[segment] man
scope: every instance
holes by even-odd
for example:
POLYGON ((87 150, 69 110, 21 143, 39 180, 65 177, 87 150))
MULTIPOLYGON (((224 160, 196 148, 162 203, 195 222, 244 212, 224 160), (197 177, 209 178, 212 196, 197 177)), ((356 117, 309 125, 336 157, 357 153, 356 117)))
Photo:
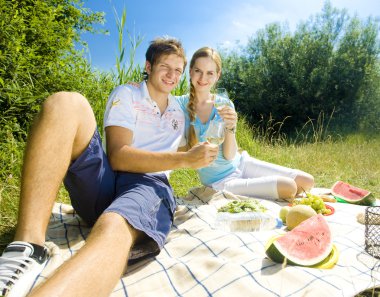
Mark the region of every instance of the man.
POLYGON ((137 257, 156 255, 162 247, 171 226, 175 205, 173 194, 167 178, 167 170, 185 167, 197 168, 206 166, 216 158, 217 148, 206 143, 201 143, 188 152, 176 152, 184 133, 184 115, 170 93, 178 83, 186 65, 185 53, 180 42, 174 39, 155 39, 147 49, 145 69, 149 79, 138 88, 127 86, 118 86, 110 96, 105 113, 104 122, 108 160, 102 148, 100 136, 96 129, 96 121, 88 101, 80 94, 60 92, 51 96, 44 102, 28 140, 22 175, 19 216, 15 239, 5 250, 0 260, 0 294, 12 297, 27 294, 37 275, 41 272, 48 257, 47 249, 43 247, 47 226, 56 195, 62 180, 68 190, 73 207, 81 217, 93 227, 86 243, 78 253, 60 267, 45 283, 33 290, 30 296, 108 296, 124 271, 133 245, 139 246, 137 257), (104 267, 111 267, 104 273, 104 267))

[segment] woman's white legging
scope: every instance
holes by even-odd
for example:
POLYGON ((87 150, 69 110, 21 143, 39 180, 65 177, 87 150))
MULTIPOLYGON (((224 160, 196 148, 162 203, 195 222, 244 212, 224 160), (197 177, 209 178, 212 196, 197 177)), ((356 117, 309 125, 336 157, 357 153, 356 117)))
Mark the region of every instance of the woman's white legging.
POLYGON ((243 152, 240 164, 236 171, 222 180, 210 185, 217 190, 225 190, 233 193, 239 195, 251 196, 259 198, 268 198, 277 199, 278 197, 277 183, 279 177, 287 177, 294 180, 300 172, 299 170, 286 167, 271 163, 256 159, 248 155, 248 152, 243 152))

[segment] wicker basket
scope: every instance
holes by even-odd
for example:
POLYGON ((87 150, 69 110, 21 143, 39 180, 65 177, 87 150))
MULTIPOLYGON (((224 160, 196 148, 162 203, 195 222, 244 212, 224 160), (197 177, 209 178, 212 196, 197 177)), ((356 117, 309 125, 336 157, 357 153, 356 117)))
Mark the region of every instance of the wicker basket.
POLYGON ((365 249, 367 253, 380 260, 380 206, 375 206, 373 207, 367 207, 365 213, 365 249))

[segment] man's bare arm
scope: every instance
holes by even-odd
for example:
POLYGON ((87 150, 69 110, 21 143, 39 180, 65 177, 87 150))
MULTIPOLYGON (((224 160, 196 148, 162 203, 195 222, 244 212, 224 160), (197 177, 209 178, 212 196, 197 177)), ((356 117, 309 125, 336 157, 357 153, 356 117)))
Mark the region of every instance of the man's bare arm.
POLYGON ((107 152, 111 165, 114 170, 141 173, 155 172, 168 170, 172 170, 180 168, 195 168, 193 169, 204 167, 211 163, 216 157, 218 148, 207 143, 202 143, 194 147, 190 150, 186 152, 153 152, 131 147, 133 136, 133 132, 126 128, 115 126, 110 126, 105 129, 107 137, 107 152))

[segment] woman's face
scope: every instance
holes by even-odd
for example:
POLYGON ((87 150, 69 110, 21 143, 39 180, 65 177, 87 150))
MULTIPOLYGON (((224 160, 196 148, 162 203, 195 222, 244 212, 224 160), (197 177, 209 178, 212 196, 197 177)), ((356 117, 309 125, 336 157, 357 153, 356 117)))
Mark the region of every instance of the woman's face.
POLYGON ((191 81, 196 91, 200 91, 202 92, 206 91, 210 91, 211 89, 219 79, 220 73, 218 73, 217 66, 213 59, 209 57, 199 57, 195 62, 193 66, 190 70, 190 75, 191 81))

